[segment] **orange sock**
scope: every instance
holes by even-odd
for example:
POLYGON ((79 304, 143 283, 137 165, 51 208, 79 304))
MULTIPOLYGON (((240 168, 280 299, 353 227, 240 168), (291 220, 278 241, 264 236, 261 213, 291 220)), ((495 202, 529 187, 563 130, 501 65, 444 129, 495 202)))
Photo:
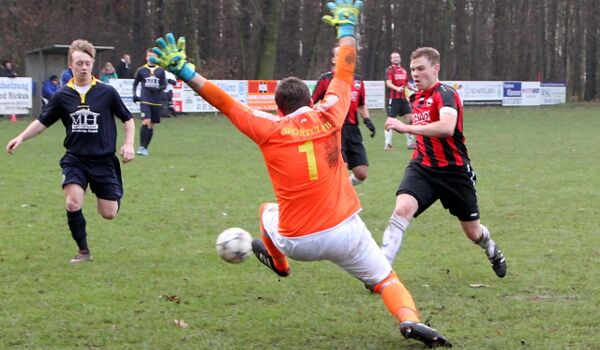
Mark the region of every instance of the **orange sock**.
POLYGON ((380 294, 383 301, 391 314, 401 322, 406 321, 410 321, 419 322, 418 310, 410 293, 398 278, 395 272, 392 271, 388 277, 376 285, 374 289, 376 293, 380 294))
POLYGON ((276 269, 280 271, 289 271, 289 265, 286 256, 278 250, 271 240, 269 236, 263 231, 261 234, 261 238, 269 254, 273 259, 274 264, 276 269))

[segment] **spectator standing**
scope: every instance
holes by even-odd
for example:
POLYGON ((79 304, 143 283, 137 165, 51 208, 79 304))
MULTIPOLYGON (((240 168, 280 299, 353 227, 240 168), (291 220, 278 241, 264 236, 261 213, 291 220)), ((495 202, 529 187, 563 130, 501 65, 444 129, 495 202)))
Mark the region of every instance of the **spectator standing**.
POLYGON ((133 79, 134 77, 133 71, 131 67, 131 59, 129 54, 125 53, 118 64, 117 63, 116 72, 117 76, 121 79, 133 79))

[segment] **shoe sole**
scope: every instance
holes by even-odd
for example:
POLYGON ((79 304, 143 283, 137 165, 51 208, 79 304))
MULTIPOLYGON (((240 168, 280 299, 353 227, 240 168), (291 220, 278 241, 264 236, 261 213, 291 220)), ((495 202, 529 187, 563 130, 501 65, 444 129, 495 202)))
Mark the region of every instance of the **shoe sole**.
POLYGON ((416 323, 412 323, 407 325, 401 325, 400 330, 405 339, 413 339, 419 341, 423 343, 431 348, 438 347, 452 347, 452 343, 445 338, 435 330, 425 325, 416 323))

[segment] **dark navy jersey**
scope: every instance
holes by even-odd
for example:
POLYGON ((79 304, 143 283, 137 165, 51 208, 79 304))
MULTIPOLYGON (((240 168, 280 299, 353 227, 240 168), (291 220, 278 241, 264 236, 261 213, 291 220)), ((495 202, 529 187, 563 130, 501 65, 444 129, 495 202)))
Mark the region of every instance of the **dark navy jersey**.
POLYGON ((134 95, 137 95, 137 87, 141 82, 141 103, 152 105, 162 105, 163 97, 163 91, 167 86, 166 75, 164 69, 158 66, 151 66, 147 64, 146 65, 139 67, 136 72, 133 85, 133 91, 134 95))
MULTIPOLYGON (((351 91, 351 101, 348 113, 344 122, 346 124, 358 125, 359 121, 357 116, 358 108, 365 105, 365 89, 363 79, 355 73, 351 91)), ((330 83, 335 73, 331 71, 323 74, 319 77, 312 95, 312 102, 315 104, 324 98, 330 83)))
POLYGON ((64 145, 68 153, 87 156, 98 156, 114 154, 116 150, 117 133, 115 119, 115 115, 124 123, 132 118, 130 111, 126 108, 115 88, 92 77, 91 87, 84 95, 74 90, 73 79, 60 91, 54 94, 37 119, 45 126, 49 127, 57 121, 61 120, 66 130, 66 136, 64 140, 64 145))
POLYGON ((426 125, 440 120, 440 109, 444 107, 449 107, 457 110, 457 122, 452 136, 441 138, 416 135, 417 145, 413 155, 412 159, 425 166, 432 167, 443 167, 451 165, 460 166, 466 165, 470 163, 463 133, 463 107, 458 93, 451 87, 438 82, 431 88, 427 90, 417 92, 410 97, 413 112, 412 125, 426 125))

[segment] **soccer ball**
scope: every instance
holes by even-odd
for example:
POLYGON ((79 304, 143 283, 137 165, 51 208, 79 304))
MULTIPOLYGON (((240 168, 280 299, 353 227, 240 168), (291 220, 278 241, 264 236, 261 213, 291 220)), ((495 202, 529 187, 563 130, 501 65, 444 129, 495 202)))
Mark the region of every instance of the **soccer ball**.
POLYGON ((216 249, 219 256, 228 263, 241 263, 252 254, 252 236, 246 231, 240 228, 235 227, 233 228, 228 228, 219 234, 216 241, 216 249))

